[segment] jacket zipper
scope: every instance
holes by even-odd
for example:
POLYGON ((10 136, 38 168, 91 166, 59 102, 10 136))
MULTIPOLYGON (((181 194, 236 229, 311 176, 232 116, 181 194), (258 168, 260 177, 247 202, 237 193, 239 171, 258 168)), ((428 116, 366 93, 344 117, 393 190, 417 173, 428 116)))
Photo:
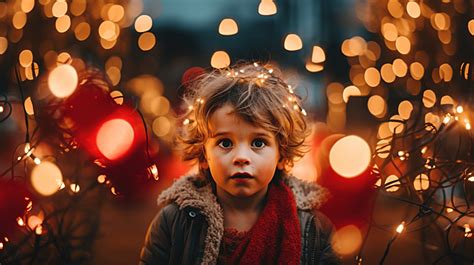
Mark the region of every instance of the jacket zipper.
POLYGON ((309 264, 317 264, 316 261, 319 261, 319 257, 320 249, 319 251, 320 245, 319 247, 319 242, 317 242, 318 236, 318 228, 317 230, 315 219, 316 217, 313 215, 311 219, 311 223, 310 228, 310 234, 309 232, 310 237, 310 241, 309 242, 313 244, 313 245, 310 251, 311 255, 311 263, 309 264), (313 231, 311 231, 311 230, 315 230, 313 231))

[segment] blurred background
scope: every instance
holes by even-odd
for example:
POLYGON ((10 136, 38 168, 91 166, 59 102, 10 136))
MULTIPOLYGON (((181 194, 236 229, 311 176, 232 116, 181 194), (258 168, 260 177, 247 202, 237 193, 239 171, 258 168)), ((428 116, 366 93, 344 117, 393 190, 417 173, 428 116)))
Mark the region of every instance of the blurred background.
POLYGON ((470 206, 474 199, 474 166, 471 123, 473 106, 474 4, 472 0, 421 1, 417 0, 254 0, 232 1, 205 0, 2 0, 0 7, 0 264, 137 264, 148 224, 159 210, 156 201, 158 194, 180 176, 196 169, 191 164, 182 162, 172 140, 184 109, 180 98, 188 83, 200 72, 226 68, 242 59, 280 67, 285 79, 304 101, 313 132, 307 140, 312 149, 293 169, 294 175, 309 181, 316 181, 332 193, 322 210, 333 221, 337 229, 334 246, 346 264, 474 264, 474 242, 471 229, 474 225, 474 213, 470 206))

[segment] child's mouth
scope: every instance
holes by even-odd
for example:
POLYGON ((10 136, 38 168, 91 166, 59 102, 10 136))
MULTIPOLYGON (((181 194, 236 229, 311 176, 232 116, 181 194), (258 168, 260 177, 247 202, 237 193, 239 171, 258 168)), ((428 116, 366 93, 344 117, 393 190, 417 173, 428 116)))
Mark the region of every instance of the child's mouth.
POLYGON ((233 175, 229 178, 234 179, 250 179, 254 177, 247 173, 237 173, 233 175))

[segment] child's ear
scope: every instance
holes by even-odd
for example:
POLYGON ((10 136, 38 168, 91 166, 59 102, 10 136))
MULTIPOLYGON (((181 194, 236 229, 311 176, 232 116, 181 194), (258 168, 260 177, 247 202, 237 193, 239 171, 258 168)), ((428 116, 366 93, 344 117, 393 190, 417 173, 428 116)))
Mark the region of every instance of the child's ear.
POLYGON ((207 161, 208 160, 205 160, 199 163, 199 164, 202 169, 209 169, 209 165, 207 161))
POLYGON ((277 169, 282 170, 286 169, 285 168, 286 160, 282 158, 281 157, 277 165, 277 169))

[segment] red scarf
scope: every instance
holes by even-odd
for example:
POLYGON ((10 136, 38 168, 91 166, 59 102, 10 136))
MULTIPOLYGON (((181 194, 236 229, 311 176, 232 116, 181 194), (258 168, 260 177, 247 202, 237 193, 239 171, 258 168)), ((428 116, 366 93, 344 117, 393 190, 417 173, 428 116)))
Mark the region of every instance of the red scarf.
POLYGON ((276 182, 269 185, 266 205, 257 221, 230 258, 230 264, 283 264, 287 265, 300 264, 301 248, 301 241, 300 226, 296 208, 296 203, 292 192, 289 187, 280 182, 276 182))

